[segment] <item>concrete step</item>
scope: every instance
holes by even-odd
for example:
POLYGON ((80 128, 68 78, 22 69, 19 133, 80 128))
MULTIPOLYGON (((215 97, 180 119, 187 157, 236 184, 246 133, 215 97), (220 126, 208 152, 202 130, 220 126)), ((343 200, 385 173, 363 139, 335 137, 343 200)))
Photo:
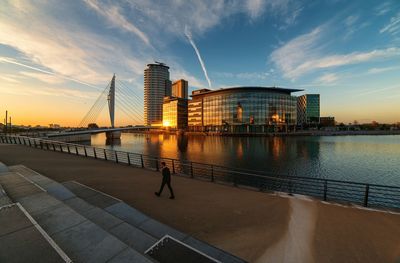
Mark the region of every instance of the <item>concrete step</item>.
POLYGON ((29 169, 21 167, 11 167, 11 170, 16 172, 2 173, 0 176, 0 182, 11 199, 20 203, 32 217, 44 230, 66 253, 74 262, 105 262, 114 260, 119 258, 136 262, 151 262, 151 261, 108 232, 67 205, 64 201, 76 198, 74 194, 62 185, 47 178, 29 169))
POLYGON ((124 251, 119 258, 122 260, 138 253, 146 258, 142 259, 149 262, 149 258, 145 255, 145 251, 159 240, 167 235, 186 244, 207 255, 222 262, 245 262, 240 259, 226 252, 170 227, 158 221, 153 219, 118 199, 102 192, 74 181, 65 182, 60 184, 22 165, 10 167, 10 170, 17 173, 33 183, 40 187, 59 202, 64 204, 88 221, 94 224, 126 245, 135 252, 124 251))
POLYGON ((44 236, 40 231, 35 221, 32 221, 25 213, 19 204, 13 203, 0 208, 0 262, 32 262, 33 258, 41 262, 71 262, 70 260, 48 236, 44 236))
POLYGON ((144 253, 143 249, 147 246, 135 246, 134 243, 140 240, 147 245, 151 240, 156 241, 161 239, 167 235, 172 237, 219 261, 224 262, 242 263, 244 261, 226 252, 197 239, 189 235, 183 233, 147 216, 138 210, 115 198, 99 191, 74 181, 70 181, 68 182, 64 182, 63 185, 84 201, 93 205, 101 208, 116 218, 123 221, 125 223, 114 226, 110 231, 126 243, 129 244, 137 250, 144 253), (97 195, 103 195, 103 198, 92 198, 97 195), (97 201, 102 199, 104 203, 97 201))

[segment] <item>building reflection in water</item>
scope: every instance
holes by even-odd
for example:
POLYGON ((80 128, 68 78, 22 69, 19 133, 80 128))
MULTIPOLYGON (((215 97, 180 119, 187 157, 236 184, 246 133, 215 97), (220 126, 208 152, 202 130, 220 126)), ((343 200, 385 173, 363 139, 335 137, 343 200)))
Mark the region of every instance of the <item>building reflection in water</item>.
POLYGON ((110 146, 121 146, 121 140, 119 137, 118 139, 106 138, 106 142, 105 145, 110 146))

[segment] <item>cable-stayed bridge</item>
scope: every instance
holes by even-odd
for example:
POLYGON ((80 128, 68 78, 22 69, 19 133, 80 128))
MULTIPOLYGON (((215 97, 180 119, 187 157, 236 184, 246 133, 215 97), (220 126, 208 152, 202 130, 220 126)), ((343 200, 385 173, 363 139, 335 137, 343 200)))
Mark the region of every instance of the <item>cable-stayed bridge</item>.
POLYGON ((70 136, 79 136, 105 132, 107 134, 107 138, 120 138, 120 131, 133 130, 149 130, 150 128, 143 125, 144 122, 142 108, 143 110, 143 101, 136 92, 121 81, 117 80, 115 74, 114 74, 111 80, 103 90, 89 110, 84 116, 78 125, 76 129, 74 129, 57 133, 48 134, 48 138, 58 138, 70 136), (98 128, 95 124, 107 105, 108 107, 108 112, 110 123, 109 127, 98 128), (132 124, 127 127, 116 127, 115 123, 116 119, 116 109, 118 113, 123 114, 125 118, 132 124))

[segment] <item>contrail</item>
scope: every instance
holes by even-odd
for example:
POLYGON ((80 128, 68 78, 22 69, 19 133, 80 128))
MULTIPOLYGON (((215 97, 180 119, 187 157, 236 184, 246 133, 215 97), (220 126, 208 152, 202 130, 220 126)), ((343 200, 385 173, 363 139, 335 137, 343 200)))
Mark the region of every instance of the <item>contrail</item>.
POLYGON ((45 70, 31 66, 18 62, 14 60, 9 59, 4 57, 0 57, 0 62, 4 62, 21 66, 27 68, 37 71, 47 74, 51 75, 75 82, 81 84, 85 85, 89 87, 94 88, 98 90, 102 90, 100 88, 87 83, 83 82, 79 80, 75 79, 65 76, 57 74, 56 73, 45 70))
POLYGON ((192 38, 191 34, 188 29, 189 28, 185 27, 185 34, 188 39, 190 43, 194 49, 200 63, 206 79, 207 79, 208 84, 210 89, 212 88, 211 86, 211 82, 208 76, 206 68, 199 51, 197 47, 192 38))

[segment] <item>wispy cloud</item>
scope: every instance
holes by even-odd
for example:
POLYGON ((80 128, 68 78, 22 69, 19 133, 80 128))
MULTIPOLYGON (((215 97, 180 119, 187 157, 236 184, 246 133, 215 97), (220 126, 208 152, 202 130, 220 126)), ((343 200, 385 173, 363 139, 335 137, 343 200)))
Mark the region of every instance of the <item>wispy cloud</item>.
POLYGON ((305 74, 316 70, 342 66, 361 63, 400 56, 400 48, 393 47, 382 49, 376 49, 364 52, 355 52, 344 54, 336 54, 326 55, 321 44, 323 39, 323 34, 325 25, 323 25, 306 34, 298 36, 272 52, 269 59, 282 71, 284 76, 291 79, 295 79, 305 74))
POLYGON ((207 70, 205 66, 204 62, 198 49, 194 41, 193 40, 191 33, 188 28, 185 28, 185 34, 193 48, 198 58, 199 62, 201 66, 206 79, 208 83, 209 88, 212 88, 211 82, 207 72, 207 70))
POLYGON ((368 74, 377 74, 389 71, 396 70, 400 69, 400 68, 398 65, 397 67, 393 66, 394 67, 386 67, 376 68, 372 68, 367 71, 368 74))
POLYGON ((147 35, 131 22, 126 19, 124 15, 122 15, 119 7, 115 5, 108 5, 104 3, 99 4, 98 0, 84 0, 86 4, 108 20, 111 25, 117 28, 120 28, 136 35, 144 42, 151 47, 150 41, 147 35))
POLYGON ((375 9, 376 10, 376 14, 379 16, 385 15, 387 13, 392 10, 391 3, 389 2, 384 2, 375 9))
POLYGON ((398 13, 390 19, 389 23, 384 26, 379 32, 382 33, 389 33, 393 35, 398 34, 400 31, 400 12, 398 13))
POLYGON ((337 81, 338 79, 338 78, 337 74, 331 73, 327 73, 323 75, 317 79, 317 83, 327 84, 331 84, 337 81))

